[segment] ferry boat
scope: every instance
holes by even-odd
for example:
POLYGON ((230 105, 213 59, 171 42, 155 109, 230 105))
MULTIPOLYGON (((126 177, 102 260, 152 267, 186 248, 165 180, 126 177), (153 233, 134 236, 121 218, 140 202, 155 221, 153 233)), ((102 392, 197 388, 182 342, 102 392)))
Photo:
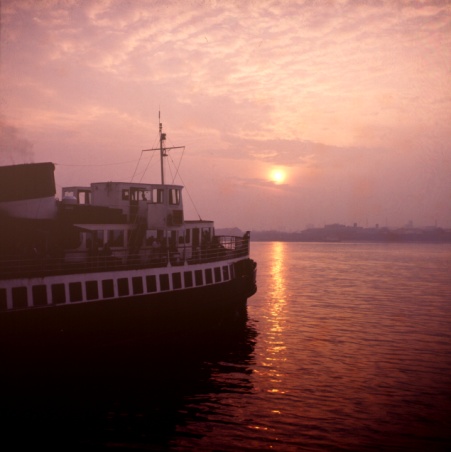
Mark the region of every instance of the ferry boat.
POLYGON ((185 220, 182 196, 183 186, 166 183, 164 179, 164 161, 172 147, 165 147, 166 135, 159 121, 159 148, 146 150, 159 152, 161 167, 161 183, 111 182, 97 182, 87 186, 63 186, 60 200, 56 196, 55 165, 49 162, 0 166, 0 333, 19 340, 32 334, 38 338, 74 335, 97 339, 104 335, 158 330, 170 332, 182 328, 195 334, 205 326, 214 328, 226 318, 245 312, 247 300, 256 292, 256 264, 249 256, 250 233, 239 236, 216 236, 213 220, 185 220))

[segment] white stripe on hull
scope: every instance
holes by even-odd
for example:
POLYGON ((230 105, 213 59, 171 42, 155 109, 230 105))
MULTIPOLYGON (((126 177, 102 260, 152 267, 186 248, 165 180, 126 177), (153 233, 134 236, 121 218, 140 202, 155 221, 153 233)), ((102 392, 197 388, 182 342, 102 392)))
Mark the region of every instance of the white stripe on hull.
POLYGON ((234 264, 237 260, 233 260, 184 266, 170 266, 162 268, 149 268, 130 270, 120 270, 108 272, 85 273, 5 280, 0 280, 0 312, 32 309, 49 307, 59 305, 81 303, 166 292, 179 291, 186 289, 218 284, 232 280, 236 277, 234 264))

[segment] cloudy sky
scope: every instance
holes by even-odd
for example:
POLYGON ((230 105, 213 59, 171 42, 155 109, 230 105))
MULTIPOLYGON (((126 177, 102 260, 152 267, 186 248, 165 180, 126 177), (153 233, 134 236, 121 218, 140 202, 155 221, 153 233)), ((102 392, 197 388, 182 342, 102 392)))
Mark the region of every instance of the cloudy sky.
MULTIPOLYGON (((451 0, 185 0, 1 0, 0 164, 48 161, 56 163, 57 187, 112 180, 152 181, 158 174, 157 155, 140 151, 158 145, 158 110, 171 146, 186 146, 185 150, 172 150, 168 161, 180 170, 174 182, 186 185, 184 199, 189 218, 215 219, 216 226, 260 230, 303 230, 309 223, 319 227, 331 223, 402 226, 411 220, 417 226, 435 225, 451 227, 451 0)), ((172 181, 175 168, 165 178, 172 181)))

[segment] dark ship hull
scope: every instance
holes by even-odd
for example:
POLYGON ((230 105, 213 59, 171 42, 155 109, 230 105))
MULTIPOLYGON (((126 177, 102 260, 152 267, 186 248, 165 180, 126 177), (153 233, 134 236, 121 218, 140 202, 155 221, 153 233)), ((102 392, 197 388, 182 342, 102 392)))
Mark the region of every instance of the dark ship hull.
POLYGON ((82 302, 29 309, 18 309, 0 312, 0 336, 8 343, 3 342, 3 346, 10 347, 30 344, 30 340, 48 343, 65 341, 77 344, 85 343, 108 342, 146 336, 198 335, 228 327, 235 322, 239 323, 245 318, 247 299, 256 292, 255 273, 255 265, 252 260, 241 261, 241 266, 246 268, 239 277, 226 282, 198 287, 147 294, 126 296, 90 302, 82 302))

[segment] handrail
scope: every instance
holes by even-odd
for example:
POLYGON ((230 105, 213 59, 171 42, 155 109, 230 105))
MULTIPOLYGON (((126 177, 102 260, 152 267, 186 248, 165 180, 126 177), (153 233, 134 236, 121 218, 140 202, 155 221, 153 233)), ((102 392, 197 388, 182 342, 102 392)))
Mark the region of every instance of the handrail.
POLYGON ((149 247, 144 247, 137 253, 129 252, 121 258, 113 255, 85 255, 82 260, 75 262, 68 262, 69 251, 62 257, 41 256, 20 258, 12 256, 0 256, 0 280, 5 279, 28 277, 40 277, 54 275, 70 274, 92 272, 105 272, 110 271, 165 267, 169 265, 178 266, 186 264, 191 265, 202 263, 218 262, 230 259, 248 257, 249 251, 249 238, 226 236, 216 236, 212 242, 205 244, 194 249, 190 246, 179 247, 178 249, 160 249, 154 250, 149 247))

